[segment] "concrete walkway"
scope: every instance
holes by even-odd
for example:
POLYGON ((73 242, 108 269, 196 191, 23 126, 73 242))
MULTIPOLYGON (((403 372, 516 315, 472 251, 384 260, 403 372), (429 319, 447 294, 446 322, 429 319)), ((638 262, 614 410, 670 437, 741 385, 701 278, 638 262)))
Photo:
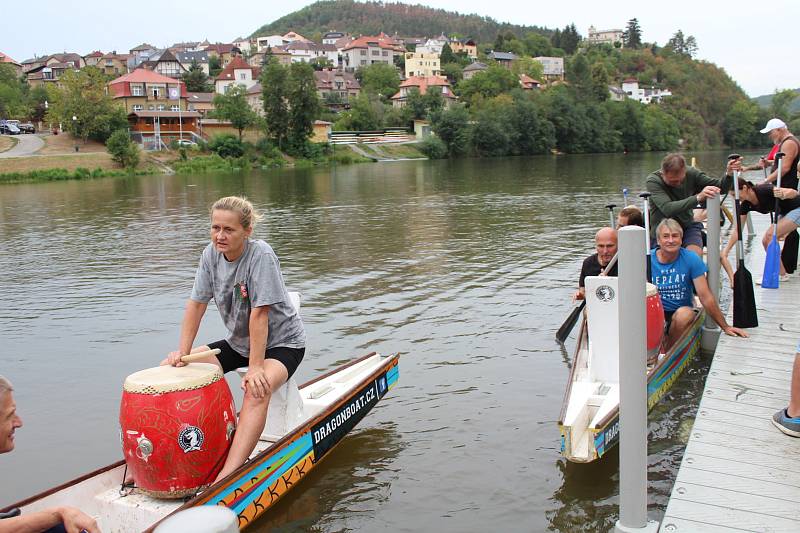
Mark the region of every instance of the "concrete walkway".
POLYGON ((45 146, 45 142, 36 134, 21 134, 13 136, 18 142, 14 147, 4 152, 0 152, 0 158, 26 157, 34 154, 45 146))
MULTIPOLYGON (((800 277, 795 274, 777 290, 755 286, 759 327, 749 330, 751 338, 744 340, 721 335, 707 379, 704 392, 661 527, 661 531, 671 533, 739 531, 778 532, 800 532, 797 507, 800 502, 800 439, 786 436, 771 424, 771 414, 787 405, 796 342, 800 333, 798 322, 798 303, 800 299, 800 277)), ((758 236, 749 241, 746 262, 754 280, 761 278, 765 256, 760 237, 768 224, 768 216, 755 215, 754 224, 758 236)))

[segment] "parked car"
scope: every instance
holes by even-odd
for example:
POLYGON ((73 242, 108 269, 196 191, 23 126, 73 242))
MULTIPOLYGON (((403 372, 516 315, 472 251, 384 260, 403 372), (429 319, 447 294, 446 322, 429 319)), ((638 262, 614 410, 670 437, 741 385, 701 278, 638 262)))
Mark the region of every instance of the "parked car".
POLYGON ((179 146, 195 146, 198 144, 193 141, 188 139, 180 139, 175 142, 179 146))
POLYGON ((21 133, 31 133, 29 134, 35 133, 35 127, 33 124, 29 123, 21 123, 16 126, 20 129, 21 133))
POLYGON ((0 134, 15 135, 19 135, 21 132, 19 128, 12 123, 6 122, 1 124, 0 125, 0 134))

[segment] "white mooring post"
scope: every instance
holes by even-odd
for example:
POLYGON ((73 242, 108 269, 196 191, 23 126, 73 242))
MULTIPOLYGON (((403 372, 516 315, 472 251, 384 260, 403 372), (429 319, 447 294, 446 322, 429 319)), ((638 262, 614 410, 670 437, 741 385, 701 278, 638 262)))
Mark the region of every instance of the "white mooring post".
MULTIPOLYGON (((720 196, 718 194, 707 200, 707 250, 708 284, 714 297, 718 302, 720 283, 720 196)), ((702 349, 706 351, 714 351, 721 331, 713 319, 707 314, 702 330, 701 343, 702 349)))
POLYGON ((614 529, 615 533, 655 533, 658 529, 658 522, 647 520, 647 425, 646 342, 646 268, 644 251, 646 242, 645 228, 628 226, 620 229, 618 234, 619 250, 619 339, 620 415, 619 420, 620 494, 620 515, 614 529))

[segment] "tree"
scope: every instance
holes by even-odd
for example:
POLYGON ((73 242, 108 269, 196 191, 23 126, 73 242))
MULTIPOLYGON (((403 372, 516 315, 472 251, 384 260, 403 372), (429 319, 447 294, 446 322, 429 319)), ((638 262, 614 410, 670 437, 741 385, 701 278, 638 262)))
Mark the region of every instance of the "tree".
POLYGON ((5 118, 18 117, 22 118, 27 116, 30 110, 26 92, 27 85, 22 83, 17 76, 15 71, 10 64, 0 63, 0 116, 5 118))
POLYGON ((106 147, 113 161, 125 168, 132 169, 138 165, 139 161, 139 149, 136 143, 131 140, 127 131, 120 129, 110 135, 106 143, 106 147))
POLYGON ((530 57, 521 57, 512 63, 512 71, 518 76, 524 74, 536 80, 542 80, 543 74, 543 67, 542 63, 530 57))
POLYGON ((753 132, 758 130, 757 126, 758 116, 758 109, 752 102, 746 101, 739 101, 734 104, 725 116, 723 135, 724 142, 730 147, 735 148, 752 146, 753 132))
POLYGON ((443 63, 441 66, 441 71, 442 75, 446 76, 450 83, 454 85, 463 79, 463 70, 460 64, 456 63, 443 63))
POLYGON ((503 93, 508 92, 519 86, 519 81, 517 76, 510 70, 498 65, 492 65, 487 69, 477 73, 468 80, 462 80, 457 87, 459 92, 464 99, 470 99, 476 96, 481 96, 487 98, 493 97, 503 93))
POLYGON ((250 106, 247 100, 247 92, 245 86, 234 84, 227 87, 225 94, 215 94, 213 101, 214 108, 213 116, 219 119, 229 121, 238 131, 238 136, 240 142, 242 139, 243 130, 255 124, 257 119, 257 116, 250 106))
POLYGON ((209 76, 212 78, 216 78, 220 74, 223 69, 219 55, 214 54, 209 56, 209 76))
POLYGON ((559 48, 561 48, 568 54, 574 54, 581 40, 581 38, 573 22, 573 24, 566 26, 561 33, 560 40, 560 44, 559 48))
POLYGON ((435 114, 432 118, 432 130, 447 146, 448 153, 450 157, 465 155, 469 150, 470 144, 471 130, 469 118, 469 113, 464 105, 460 104, 456 104, 447 109, 435 114))
POLYGON ((623 34, 623 42, 625 48, 636 49, 640 48, 642 43, 641 38, 641 30, 637 18, 634 18, 628 21, 626 30, 623 34))
POLYGON ((350 100, 351 108, 347 111, 342 113, 339 120, 335 124, 335 129, 341 131, 367 131, 380 129, 383 125, 384 117, 386 113, 386 107, 376 94, 370 94, 362 92, 355 98, 350 100))
POLYGON ((440 64, 443 65, 447 63, 451 63, 458 62, 449 44, 445 43, 442 49, 440 56, 440 64))
POLYGON ((696 39, 692 36, 685 36, 680 28, 667 43, 666 47, 678 54, 688 57, 694 57, 697 52, 697 46, 696 39))
POLYGON ((192 92, 211 92, 212 88, 209 83, 209 78, 195 59, 193 59, 191 64, 189 70, 182 75, 182 78, 186 86, 187 91, 192 92))
POLYGON ((266 65, 262 73, 260 81, 262 86, 262 98, 264 109, 265 127, 267 135, 281 150, 285 149, 289 124, 289 113, 287 100, 288 96, 288 70, 273 58, 266 65))
POLYGON ((376 63, 364 67, 360 67, 356 73, 356 77, 360 80, 361 84, 362 90, 369 93, 378 95, 385 100, 386 100, 398 92, 400 83, 400 78, 397 69, 391 65, 384 63, 376 63))
POLYGON ((532 57, 547 56, 552 56, 552 43, 544 36, 537 33, 530 33, 525 36, 524 43, 526 47, 527 54, 532 57))
POLYGON ((408 111, 410 119, 422 119, 426 117, 427 111, 426 103, 418 88, 414 87, 409 90, 407 96, 404 108, 408 111))
POLYGON ((784 90, 776 91, 771 100, 770 105, 770 111, 773 117, 781 118, 785 121, 788 121, 790 117, 790 107, 791 105, 799 95, 797 91, 790 89, 786 89, 784 90))
POLYGON ((61 88, 51 87, 48 92, 49 109, 47 113, 50 122, 63 124, 72 135, 85 141, 91 138, 104 143, 115 130, 128 128, 127 117, 124 110, 116 104, 106 90, 106 77, 97 67, 86 67, 79 71, 68 70, 60 79, 61 88))
POLYGON ((591 93, 594 100, 599 102, 603 102, 609 98, 609 77, 605 67, 602 63, 596 63, 592 65, 591 72, 591 93))
POLYGON ((315 71, 320 71, 326 68, 331 68, 334 66, 330 59, 326 57, 318 57, 309 62, 315 71))
POLYGON ((289 145, 296 153, 305 149, 308 138, 313 134, 313 124, 321 109, 317 92, 313 69, 308 63, 293 63, 290 67, 288 82, 289 127, 288 136, 289 145))
POLYGON ((588 98, 592 97, 593 89, 593 80, 589 65, 584 54, 576 54, 570 63, 567 70, 567 79, 578 96, 584 98, 588 98))

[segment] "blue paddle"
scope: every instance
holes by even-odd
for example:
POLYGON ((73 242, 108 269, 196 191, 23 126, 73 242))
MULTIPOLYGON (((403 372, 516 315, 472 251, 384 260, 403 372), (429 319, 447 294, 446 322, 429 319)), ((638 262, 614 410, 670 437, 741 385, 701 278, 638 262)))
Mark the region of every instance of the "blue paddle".
MULTIPOLYGON (((767 248, 762 283, 762 288, 775 289, 779 288, 779 280, 781 253, 780 246, 777 239, 777 222, 779 210, 779 199, 776 197, 774 206, 773 229, 772 239, 767 248)), ((776 186, 780 188, 782 168, 782 159, 784 155, 781 151, 774 156, 777 161, 777 175, 776 186)))

